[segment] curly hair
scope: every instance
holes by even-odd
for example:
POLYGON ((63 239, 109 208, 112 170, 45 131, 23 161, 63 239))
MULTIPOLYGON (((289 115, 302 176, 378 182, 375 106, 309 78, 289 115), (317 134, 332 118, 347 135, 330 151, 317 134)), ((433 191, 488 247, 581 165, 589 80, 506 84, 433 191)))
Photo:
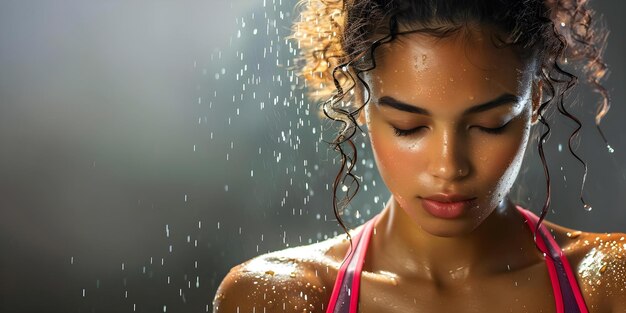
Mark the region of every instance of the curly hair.
POLYGON ((357 151, 352 138, 360 128, 355 120, 369 100, 369 86, 360 75, 376 67, 374 55, 376 48, 397 38, 400 25, 416 31, 439 37, 451 36, 471 23, 492 26, 505 35, 493 44, 510 45, 523 58, 536 58, 538 77, 547 90, 547 96, 538 109, 539 121, 545 126, 545 130, 538 139, 538 148, 547 182, 547 193, 538 225, 546 216, 550 202, 550 177, 542 146, 551 129, 544 116, 547 108, 555 106, 560 113, 577 124, 568 141, 569 151, 584 167, 580 197, 583 204, 588 207, 582 195, 588 166, 572 149, 572 143, 582 126, 581 122, 567 110, 564 101, 566 94, 578 82, 578 77, 564 69, 565 64, 582 64, 588 82, 601 97, 595 117, 596 127, 606 143, 606 139, 598 125, 609 110, 610 99, 607 90, 599 83, 607 73, 607 67, 602 58, 608 32, 595 24, 595 12, 588 7, 586 0, 426 0, 419 1, 403 0, 300 0, 296 7, 300 12, 300 20, 294 23, 290 38, 297 40, 300 53, 295 61, 308 89, 308 97, 314 101, 323 101, 321 108, 324 116, 339 123, 337 135, 330 144, 341 155, 341 165, 333 185, 333 210, 341 228, 347 229, 341 218, 341 211, 355 195, 359 187, 359 179, 353 172, 357 159, 357 151), (355 103, 354 90, 359 84, 367 91, 367 98, 361 103, 355 103), (340 201, 337 195, 340 189, 346 193, 340 201))

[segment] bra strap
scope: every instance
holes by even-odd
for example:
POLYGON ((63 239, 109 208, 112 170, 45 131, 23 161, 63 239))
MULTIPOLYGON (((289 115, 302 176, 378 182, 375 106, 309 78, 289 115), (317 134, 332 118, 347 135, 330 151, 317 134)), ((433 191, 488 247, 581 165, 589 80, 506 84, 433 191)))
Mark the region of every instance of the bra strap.
POLYGON ((361 231, 352 238, 352 247, 348 250, 340 268, 337 276, 326 312, 329 313, 357 313, 360 284, 360 278, 367 248, 375 222, 379 215, 377 215, 365 224, 361 231))
POLYGON ((536 233, 536 228, 539 218, 533 213, 518 206, 518 210, 525 219, 528 226, 536 239, 535 241, 539 250, 543 252, 550 276, 552 284, 557 309, 557 313, 588 313, 585 302, 570 264, 565 255, 545 225, 541 224, 539 228, 539 234, 536 233))

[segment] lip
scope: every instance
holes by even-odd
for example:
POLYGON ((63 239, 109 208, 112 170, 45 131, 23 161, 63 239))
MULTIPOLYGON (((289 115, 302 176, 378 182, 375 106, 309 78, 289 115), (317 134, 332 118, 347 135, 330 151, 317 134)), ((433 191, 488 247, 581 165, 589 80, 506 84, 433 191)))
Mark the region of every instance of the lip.
POLYGON ((438 194, 420 198, 422 202, 422 206, 428 213, 437 218, 450 219, 457 218, 461 216, 472 207, 474 206, 476 198, 473 197, 455 194, 438 194))
POLYGON ((459 202, 471 200, 475 199, 475 197, 468 196, 457 194, 450 194, 438 193, 440 194, 435 194, 430 196, 422 197, 420 198, 439 202, 459 202))

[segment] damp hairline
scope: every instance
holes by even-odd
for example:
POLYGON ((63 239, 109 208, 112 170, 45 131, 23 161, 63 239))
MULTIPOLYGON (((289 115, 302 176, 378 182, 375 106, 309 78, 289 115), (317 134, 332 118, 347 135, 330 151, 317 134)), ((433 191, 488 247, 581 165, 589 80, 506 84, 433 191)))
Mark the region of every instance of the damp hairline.
POLYGON ((390 41, 381 45, 383 52, 385 46, 392 45, 403 44, 409 38, 420 38, 420 40, 429 40, 436 43, 440 41, 449 40, 455 40, 461 42, 469 42, 478 35, 482 34, 486 35, 495 48, 504 49, 511 48, 515 52, 521 62, 526 62, 531 59, 538 59, 540 42, 523 43, 519 41, 519 36, 516 31, 506 31, 500 26, 488 21, 481 21, 474 19, 458 22, 454 22, 437 19, 429 21, 415 21, 417 20, 405 21, 399 20, 397 23, 397 32, 394 34, 389 26, 389 19, 386 19, 374 32, 369 40, 370 44, 386 36, 391 35, 395 37, 390 41))

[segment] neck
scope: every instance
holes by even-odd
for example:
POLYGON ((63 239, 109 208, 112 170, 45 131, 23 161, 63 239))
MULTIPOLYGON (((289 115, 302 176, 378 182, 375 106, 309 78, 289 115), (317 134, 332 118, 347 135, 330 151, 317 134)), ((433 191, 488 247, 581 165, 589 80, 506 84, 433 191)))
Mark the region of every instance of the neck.
POLYGON ((377 251, 372 254, 371 269, 394 273, 399 276, 425 279, 443 283, 463 282, 472 278, 497 274, 522 268, 541 260, 540 255, 535 248, 532 235, 522 216, 518 213, 514 204, 507 200, 497 208, 475 229, 470 233, 454 237, 440 237, 427 233, 416 224, 395 201, 392 197, 376 223, 376 235, 372 236, 371 248, 377 251))

